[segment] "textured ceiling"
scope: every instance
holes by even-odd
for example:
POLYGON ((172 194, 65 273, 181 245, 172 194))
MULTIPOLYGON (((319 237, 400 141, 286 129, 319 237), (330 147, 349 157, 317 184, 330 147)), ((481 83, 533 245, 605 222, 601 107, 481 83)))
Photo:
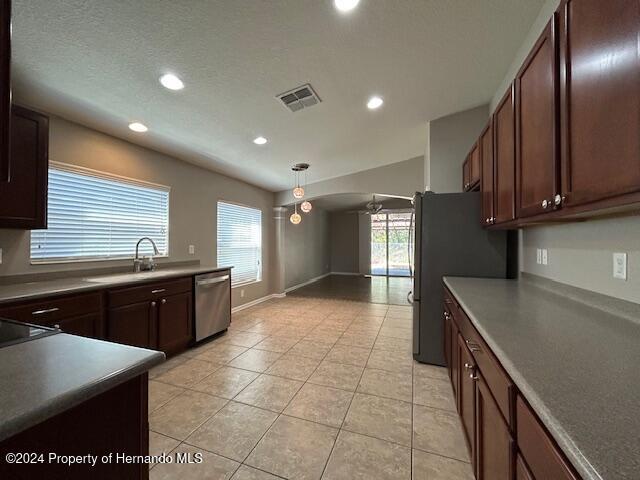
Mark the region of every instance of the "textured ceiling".
MULTIPOLYGON (((359 210, 365 208, 366 204, 372 201, 372 194, 366 193, 348 193, 344 194, 333 194, 315 198, 311 200, 312 204, 316 207, 329 211, 350 210, 359 210)), ((383 204, 385 208, 392 208, 396 209, 412 207, 411 200, 379 195, 376 195, 376 202, 383 204)))
POLYGON ((14 96, 21 102, 275 191, 290 186, 290 164, 302 161, 311 163, 309 183, 419 156, 425 151, 425 125, 428 120, 488 102, 539 9, 543 0, 364 0, 348 15, 337 13, 331 0, 227 0, 223 1, 169 0, 14 0, 14 96), (274 96, 309 81, 323 100, 319 105, 291 114, 274 96), (159 86, 158 77, 165 72, 177 73, 187 85, 183 91, 173 93, 159 86), (386 104, 376 112, 367 111, 365 103, 371 93, 383 96, 386 104), (135 134, 126 129, 130 121, 141 121, 149 126, 148 134, 135 134), (258 134, 267 137, 270 143, 260 148, 251 142, 258 134))

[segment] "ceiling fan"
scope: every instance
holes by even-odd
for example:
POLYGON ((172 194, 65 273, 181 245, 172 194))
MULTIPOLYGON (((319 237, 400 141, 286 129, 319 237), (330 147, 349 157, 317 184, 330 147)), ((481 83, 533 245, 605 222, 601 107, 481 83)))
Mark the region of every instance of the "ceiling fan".
POLYGON ((365 205, 365 210, 352 210, 347 213, 356 213, 368 215, 373 215, 379 213, 383 208, 383 204, 379 202, 376 202, 376 198, 373 194, 373 199, 365 205))

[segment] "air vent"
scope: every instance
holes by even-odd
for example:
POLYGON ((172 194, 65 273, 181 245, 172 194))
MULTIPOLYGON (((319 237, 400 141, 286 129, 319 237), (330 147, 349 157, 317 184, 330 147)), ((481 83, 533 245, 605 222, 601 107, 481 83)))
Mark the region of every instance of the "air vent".
POLYGON ((277 97, 287 108, 293 112, 316 105, 318 103, 322 101, 309 83, 301 86, 278 95, 277 97))

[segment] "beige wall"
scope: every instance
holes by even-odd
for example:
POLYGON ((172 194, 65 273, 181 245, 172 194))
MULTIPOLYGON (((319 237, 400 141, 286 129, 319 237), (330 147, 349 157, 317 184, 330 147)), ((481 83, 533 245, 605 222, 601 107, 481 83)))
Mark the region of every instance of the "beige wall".
MULTIPOLYGON (((321 196, 344 193, 372 193, 412 197, 416 191, 422 191, 424 174, 424 157, 420 156, 404 161, 324 181, 308 184, 305 189, 305 198, 312 199, 321 196)), ((288 205, 293 203, 293 198, 290 189, 276 193, 276 205, 288 205)), ((311 168, 308 174, 312 174, 311 168)))
MULTIPOLYGON (((640 216, 622 218, 591 220, 585 222, 533 227, 529 227, 521 231, 521 271, 538 275, 574 286, 634 302, 640 303, 640 216), (624 252, 628 254, 627 281, 612 278, 614 252, 624 252), (548 252, 548 265, 538 265, 536 261, 536 248, 546 248, 548 252)), ((491 102, 491 109, 493 110, 512 81, 528 53, 559 4, 559 0, 546 0, 494 96, 491 102)))
POLYGON ((488 105, 484 105, 479 107, 460 112, 431 121, 429 128, 429 153, 428 157, 429 165, 425 168, 429 173, 426 182, 431 191, 438 193, 449 193, 462 191, 462 165, 473 144, 478 138, 482 130, 487 123, 489 114, 488 105))
MULTIPOLYGON (((273 193, 237 180, 203 169, 179 160, 107 135, 57 117, 51 117, 50 130, 50 160, 72 164, 118 175, 170 186, 170 228, 169 259, 159 261, 179 261, 199 259, 203 264, 216 264, 216 204, 218 200, 228 200, 261 209, 263 213, 263 281, 243 287, 246 295, 240 300, 240 289, 234 289, 233 296, 234 306, 272 293, 270 276, 273 247, 273 193), (195 255, 188 255, 188 245, 195 245, 195 255)), ((29 231, 0 230, 0 246, 3 250, 3 261, 0 267, 0 275, 6 275, 131 265, 130 261, 87 262, 43 265, 31 265, 29 259, 29 231)))
POLYGON ((307 282, 328 272, 330 268, 329 237, 329 216, 327 212, 315 207, 310 214, 301 213, 303 220, 299 225, 292 225, 288 219, 294 208, 288 208, 285 223, 284 255, 285 269, 285 289, 307 282))
POLYGON ((358 273, 360 269, 359 258, 359 227, 358 214, 342 212, 333 212, 330 214, 331 250, 331 271, 341 273, 358 273))

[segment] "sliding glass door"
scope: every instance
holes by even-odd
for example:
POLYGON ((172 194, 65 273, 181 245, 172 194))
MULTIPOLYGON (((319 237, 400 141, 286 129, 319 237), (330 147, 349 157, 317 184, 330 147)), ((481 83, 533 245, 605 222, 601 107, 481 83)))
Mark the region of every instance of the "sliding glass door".
POLYGON ((389 211, 371 215, 371 260, 370 269, 372 275, 399 276, 410 276, 409 242, 410 234, 411 211, 389 211))

